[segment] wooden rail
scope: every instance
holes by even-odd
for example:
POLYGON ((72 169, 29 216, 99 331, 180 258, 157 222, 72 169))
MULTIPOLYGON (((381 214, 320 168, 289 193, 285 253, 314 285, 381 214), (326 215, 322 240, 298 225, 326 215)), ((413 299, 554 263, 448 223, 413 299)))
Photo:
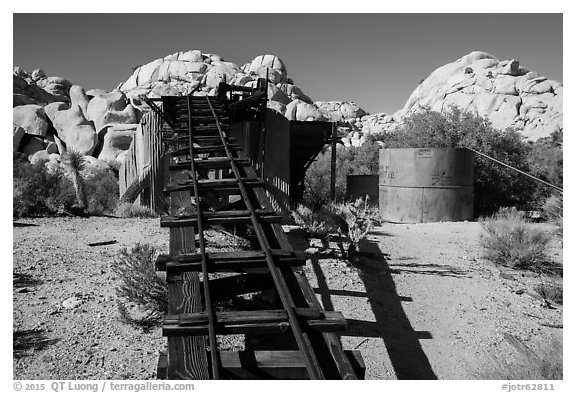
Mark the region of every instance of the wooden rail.
MULTIPOLYGON (((165 174, 163 192, 170 197, 170 213, 161 219, 161 226, 170 228, 170 254, 159 256, 156 267, 166 271, 169 288, 169 313, 165 318, 163 334, 168 337, 168 349, 159 359, 158 377, 174 379, 214 379, 264 376, 318 379, 355 379, 363 377, 363 364, 360 353, 344 351, 335 332, 346 329, 346 320, 341 313, 324 311, 301 269, 306 260, 294 252, 280 224, 281 218, 273 209, 263 181, 229 135, 232 120, 229 115, 229 101, 223 94, 216 97, 163 97, 162 112, 156 116, 164 121, 165 130, 162 141, 172 145, 162 162, 165 174), (206 252, 205 229, 215 226, 227 228, 249 226, 256 237, 258 246, 253 250, 220 253, 206 252), (271 347, 266 351, 247 350, 235 356, 218 348, 217 334, 274 335, 297 350, 271 347), (267 291, 269 297, 268 306, 253 304, 258 309, 217 311, 214 302, 257 291, 267 291), (241 272, 237 275, 213 278, 214 272, 241 272), (196 253, 195 233, 199 235, 196 253)), ((246 103, 241 105, 243 114, 260 112, 260 103, 246 103)))

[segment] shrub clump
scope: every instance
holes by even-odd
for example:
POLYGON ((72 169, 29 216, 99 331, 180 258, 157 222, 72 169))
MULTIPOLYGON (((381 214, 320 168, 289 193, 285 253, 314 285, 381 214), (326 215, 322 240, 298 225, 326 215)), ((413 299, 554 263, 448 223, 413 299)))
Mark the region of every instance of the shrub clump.
MULTIPOLYGON (((77 212, 77 196, 75 190, 73 178, 63 165, 46 165, 42 163, 30 164, 26 158, 20 155, 15 155, 13 161, 13 218, 32 216, 47 216, 67 214, 73 214, 77 212)), ((82 210, 90 214, 100 214, 112 212, 116 206, 119 193, 117 179, 112 171, 88 168, 78 174, 82 179, 84 190, 87 197, 87 205, 82 210)))
POLYGON ((304 228, 310 237, 319 238, 324 238, 329 235, 338 231, 345 222, 337 215, 330 208, 320 208, 315 210, 304 205, 299 205, 295 211, 292 211, 292 216, 296 224, 304 228))
POLYGON ((563 233, 563 196, 561 195, 559 196, 553 195, 547 199, 543 206, 544 216, 545 214, 546 219, 554 225, 556 229, 556 233, 561 237, 563 233))
POLYGON ((502 208, 492 216, 478 220, 485 231, 480 237, 480 244, 484 249, 486 258, 494 263, 516 269, 532 270, 539 273, 548 270, 545 268, 552 263, 548 253, 548 247, 551 240, 550 234, 543 230, 535 227, 526 222, 522 213, 513 208, 502 208))
MULTIPOLYGON (((340 203, 344 203, 346 196, 347 175, 372 175, 378 173, 379 158, 379 145, 376 141, 372 140, 359 147, 341 148, 337 149, 336 162, 336 182, 335 180, 336 201, 340 203)), ((317 209, 330 203, 330 197, 329 193, 330 187, 331 148, 325 148, 319 155, 315 162, 311 165, 306 174, 304 182, 305 187, 303 197, 304 203, 312 208, 317 209)))
POLYGON ((151 218, 155 218, 159 215, 148 207, 130 203, 122 203, 117 206, 115 213, 116 215, 123 218, 138 218, 142 219, 151 218))
POLYGON ((156 249, 150 245, 137 243, 131 250, 125 248, 121 250, 119 256, 112 266, 112 270, 120 279, 120 285, 116 291, 118 297, 117 305, 121 320, 129 324, 140 327, 146 330, 155 326, 161 322, 168 309, 168 292, 166 282, 156 275, 154 265, 157 254, 156 249))
MULTIPOLYGON (((562 166, 562 133, 558 132, 549 137, 533 143, 526 143, 519 132, 511 128, 503 131, 495 129, 487 118, 453 107, 444 113, 425 108, 404 118, 402 123, 394 132, 367 135, 367 142, 359 147, 353 147, 337 150, 336 201, 343 202, 345 198, 347 175, 378 175, 379 148, 433 148, 437 147, 468 148, 478 151, 516 168, 555 185, 561 188, 563 179, 562 166)), ((499 164, 480 156, 475 160, 474 210, 476 217, 493 214, 501 207, 515 206, 525 210, 538 210, 546 198, 552 194, 550 188, 499 164)), ((304 182, 305 188, 303 200, 306 204, 315 208, 329 203, 330 160, 330 149, 326 148, 308 170, 304 182)))

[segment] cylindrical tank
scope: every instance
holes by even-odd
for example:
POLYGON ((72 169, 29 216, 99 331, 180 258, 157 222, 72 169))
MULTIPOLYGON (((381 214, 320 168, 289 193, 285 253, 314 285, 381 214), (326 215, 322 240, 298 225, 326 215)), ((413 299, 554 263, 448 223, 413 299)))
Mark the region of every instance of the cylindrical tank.
POLYGON ((474 153, 468 149, 460 148, 406 148, 402 149, 380 149, 379 180, 379 206, 382 219, 389 222, 410 223, 418 223, 448 221, 460 221, 474 218, 473 217, 474 153))

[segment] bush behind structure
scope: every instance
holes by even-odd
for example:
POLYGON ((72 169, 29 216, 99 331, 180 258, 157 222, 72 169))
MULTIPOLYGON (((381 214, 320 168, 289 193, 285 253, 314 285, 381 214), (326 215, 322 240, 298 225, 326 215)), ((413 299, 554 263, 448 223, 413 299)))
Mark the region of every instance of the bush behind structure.
MULTIPOLYGON (((405 118, 402 126, 396 132, 377 135, 368 135, 368 142, 357 148, 338 149, 336 167, 336 202, 343 202, 346 194, 346 175, 378 175, 379 148, 432 148, 436 147, 471 148, 551 183, 561 187, 562 183, 562 133, 557 133, 548 138, 531 144, 524 142, 521 135, 511 128, 503 131, 494 129, 489 120, 469 112, 465 112, 454 106, 448 112, 442 113, 426 108, 405 118)), ((501 207, 515 206, 521 209, 537 210, 551 194, 551 189, 512 170, 483 157, 476 157, 475 169, 474 212, 477 217, 494 213, 501 207)), ((308 170, 305 180, 304 202, 313 208, 327 204, 329 200, 330 160, 330 149, 326 148, 308 170)))

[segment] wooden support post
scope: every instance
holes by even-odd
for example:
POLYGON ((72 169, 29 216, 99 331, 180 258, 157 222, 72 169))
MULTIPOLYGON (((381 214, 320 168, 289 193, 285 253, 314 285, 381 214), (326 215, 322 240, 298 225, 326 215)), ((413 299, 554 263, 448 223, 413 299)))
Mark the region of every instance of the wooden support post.
MULTIPOLYGON (((208 360, 206 354, 206 348, 205 337, 168 337, 168 371, 166 375, 168 379, 209 379, 208 360)), ((168 314, 197 313, 202 311, 199 277, 198 272, 181 272, 167 275, 168 287, 168 314)), ((188 253, 196 251, 194 231, 193 227, 170 228, 170 255, 175 256, 184 253, 188 253)), ((181 208, 192 209, 190 191, 171 192, 170 203, 170 211, 173 215, 181 208)), ((174 182, 188 179, 187 174, 180 172, 170 172, 170 181, 174 182)))
POLYGON ((336 143, 337 135, 336 131, 337 127, 336 128, 337 123, 333 122, 332 125, 332 136, 331 143, 332 141, 331 152, 331 166, 330 189, 330 198, 333 203, 336 197, 335 185, 336 183, 336 143))

